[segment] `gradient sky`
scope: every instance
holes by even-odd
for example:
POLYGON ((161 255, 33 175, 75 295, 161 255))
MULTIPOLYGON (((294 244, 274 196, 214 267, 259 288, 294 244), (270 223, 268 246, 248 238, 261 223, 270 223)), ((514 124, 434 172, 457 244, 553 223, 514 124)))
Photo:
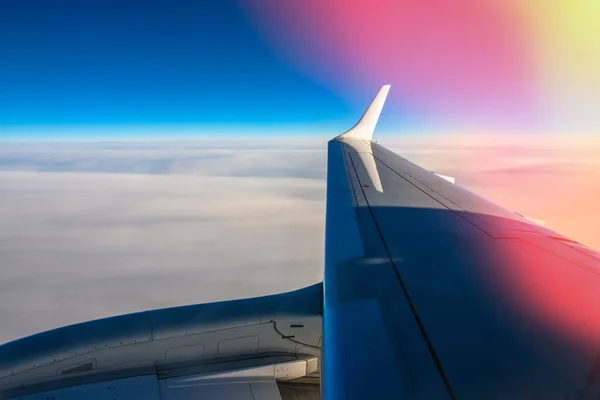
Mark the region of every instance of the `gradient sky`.
MULTIPOLYGON (((25 127, 40 132, 39 127, 103 126, 221 124, 249 129, 283 123, 288 124, 314 123, 343 117, 350 111, 344 101, 338 96, 281 61, 262 41, 237 5, 230 1, 58 1, 4 1, 0 7, 0 137, 8 135, 16 127, 25 127)), ((48 129, 49 134, 56 134, 57 129, 48 129)), ((85 129, 72 135, 84 134, 85 129)))
POLYGON ((145 1, 75 0, 6 0, 0 6, 0 138, 78 138, 165 137, 215 135, 332 135, 352 124, 381 84, 392 83, 392 93, 382 119, 381 132, 403 133, 428 132, 532 132, 598 133, 600 126, 600 45, 600 2, 584 0, 568 4, 559 0, 502 1, 458 0, 360 0, 346 1, 294 0, 145 1))

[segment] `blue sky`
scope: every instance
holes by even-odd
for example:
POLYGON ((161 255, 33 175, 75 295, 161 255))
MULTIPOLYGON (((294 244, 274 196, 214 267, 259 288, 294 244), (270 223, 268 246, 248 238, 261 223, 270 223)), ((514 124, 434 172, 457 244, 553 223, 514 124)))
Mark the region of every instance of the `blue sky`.
POLYGON ((41 1, 3 1, 0 19, 0 138, 29 138, 128 136, 175 136, 179 126, 193 136, 200 126, 224 135, 255 135, 260 132, 271 132, 282 126, 295 133, 338 122, 345 126, 356 118, 361 111, 348 106, 348 99, 344 99, 293 69, 267 47, 235 2, 227 0, 211 1, 41 1))
MULTIPOLYGON (((330 137, 353 125, 381 84, 393 84, 378 130, 378 134, 427 133, 540 133, 597 134, 600 120, 597 110, 600 88, 596 83, 597 57, 593 41, 580 34, 567 35, 564 30, 572 26, 596 27, 596 20, 571 24, 555 11, 556 20, 538 33, 543 13, 522 14, 522 9, 489 7, 476 0, 464 1, 453 18, 440 1, 437 7, 414 0, 353 0, 348 7, 343 0, 280 1, 276 0, 0 0, 0 139, 70 139, 161 138, 289 136, 330 137), (561 47, 543 44, 563 43, 561 47), (580 43, 590 43, 582 50, 580 43)), ((583 15, 589 14, 585 8, 574 8, 583 15)))

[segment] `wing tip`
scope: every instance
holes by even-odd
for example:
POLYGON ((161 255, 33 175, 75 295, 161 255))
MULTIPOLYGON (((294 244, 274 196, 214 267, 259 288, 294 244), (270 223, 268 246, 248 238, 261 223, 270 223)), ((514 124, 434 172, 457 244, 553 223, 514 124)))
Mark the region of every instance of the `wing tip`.
POLYGON ((387 84, 382 86, 357 124, 349 130, 335 138, 337 140, 341 140, 351 138, 370 141, 371 140, 381 112, 386 100, 389 91, 392 85, 387 84))

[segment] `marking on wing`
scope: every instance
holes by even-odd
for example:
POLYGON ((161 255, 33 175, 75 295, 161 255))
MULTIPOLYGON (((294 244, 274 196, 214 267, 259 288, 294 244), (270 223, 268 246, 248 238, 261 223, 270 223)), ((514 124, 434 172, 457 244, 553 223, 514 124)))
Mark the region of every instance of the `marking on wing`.
MULTIPOLYGON (((377 168, 376 162, 373 154, 365 152, 360 152, 356 154, 360 157, 362 163, 365 167, 368 176, 370 180, 372 185, 377 192, 383 193, 383 189, 380 177, 377 168)), ((363 183, 362 187, 368 187, 363 183)))

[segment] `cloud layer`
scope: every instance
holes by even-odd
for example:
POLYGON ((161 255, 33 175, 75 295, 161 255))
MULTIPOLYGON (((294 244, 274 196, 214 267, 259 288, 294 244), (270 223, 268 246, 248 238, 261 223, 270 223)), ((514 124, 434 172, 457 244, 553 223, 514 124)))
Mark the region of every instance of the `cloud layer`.
MULTIPOLYGON (((309 285, 322 280, 325 195, 325 143, 321 141, 234 141, 53 143, 0 143, 0 343, 40 331, 75 322, 149 309, 275 293, 309 285)), ((457 178, 457 183, 513 211, 547 221, 548 227, 590 246, 600 249, 600 180, 599 141, 557 137, 445 136, 406 136, 381 143, 428 169, 457 178)))
POLYGON ((102 144, 8 145, 1 149, 0 195, 0 342, 74 322, 148 309, 276 293, 309 285, 322 280, 325 181, 324 176, 324 151, 316 146, 302 149, 302 143, 287 143, 285 148, 219 146, 205 143, 190 147, 182 144, 102 144))

